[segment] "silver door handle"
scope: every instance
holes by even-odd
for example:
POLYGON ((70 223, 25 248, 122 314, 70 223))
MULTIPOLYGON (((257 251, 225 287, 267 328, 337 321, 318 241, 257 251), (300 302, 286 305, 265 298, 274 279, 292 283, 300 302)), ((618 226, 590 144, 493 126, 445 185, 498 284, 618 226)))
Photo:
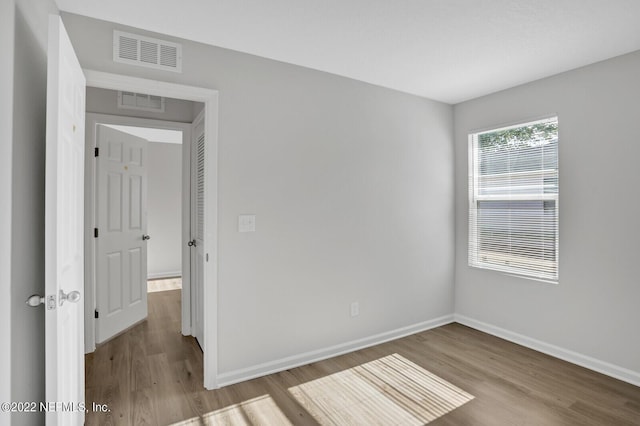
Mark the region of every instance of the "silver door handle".
POLYGON ((26 302, 27 305, 32 307, 36 307, 40 305, 45 303, 45 299, 44 297, 37 294, 34 294, 27 299, 26 302))
MULTIPOLYGON (((59 292, 59 304, 62 305, 66 300, 72 303, 76 303, 80 300, 81 296, 79 291, 72 291, 68 294, 61 290, 59 292)), ((26 300, 26 304, 31 307, 36 307, 41 304, 45 304, 45 297, 41 296, 37 294, 33 294, 26 300)), ((47 299, 47 310, 55 309, 56 303, 54 295, 50 295, 47 299)))
POLYGON ((68 301, 72 303, 76 303, 80 300, 81 296, 79 291, 72 291, 68 293, 64 293, 64 291, 60 289, 59 294, 59 304, 62 306, 65 301, 68 301))
POLYGON ((193 240, 189 241, 188 244, 189 247, 195 247, 197 246, 196 241, 194 238, 193 240))
MULTIPOLYGON (((50 295, 46 298, 35 293, 26 300, 26 304, 31 307, 37 307, 41 304, 45 304, 48 310, 54 310, 56 307, 56 299, 55 295, 50 295)), ((79 292, 78 297, 79 299, 79 292)))
POLYGON ((145 234, 142 235, 142 240, 144 241, 146 240, 150 240, 151 237, 149 235, 145 234))

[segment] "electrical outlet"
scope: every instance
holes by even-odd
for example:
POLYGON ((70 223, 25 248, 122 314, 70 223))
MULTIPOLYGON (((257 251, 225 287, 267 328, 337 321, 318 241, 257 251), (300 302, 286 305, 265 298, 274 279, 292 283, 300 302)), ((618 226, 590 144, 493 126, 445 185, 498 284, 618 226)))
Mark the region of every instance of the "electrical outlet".
POLYGON ((359 315, 359 302, 355 301, 357 302, 352 302, 350 306, 350 311, 351 317, 355 317, 359 315))

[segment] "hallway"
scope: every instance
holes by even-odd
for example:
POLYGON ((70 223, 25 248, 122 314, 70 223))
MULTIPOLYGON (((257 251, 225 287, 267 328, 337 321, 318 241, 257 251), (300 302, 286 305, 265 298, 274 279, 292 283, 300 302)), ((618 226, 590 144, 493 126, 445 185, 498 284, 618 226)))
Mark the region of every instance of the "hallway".
POLYGON ((148 293, 148 318, 127 331, 97 348, 95 352, 85 356, 86 388, 86 399, 89 410, 86 419, 86 425, 99 424, 157 424, 170 423, 192 417, 205 408, 203 404, 202 365, 202 353, 194 338, 182 336, 180 332, 180 289, 148 293), (108 405, 111 413, 96 413, 91 410, 91 402, 108 405))

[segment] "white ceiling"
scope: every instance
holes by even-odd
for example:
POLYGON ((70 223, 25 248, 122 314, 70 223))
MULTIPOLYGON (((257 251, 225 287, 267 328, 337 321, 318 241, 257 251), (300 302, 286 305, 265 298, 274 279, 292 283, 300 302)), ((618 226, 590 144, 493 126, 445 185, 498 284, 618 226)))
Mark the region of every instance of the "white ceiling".
POLYGON ((249 53, 340 75, 449 103, 455 103, 640 49, 640 0, 180 0, 56 0, 61 10, 249 53))

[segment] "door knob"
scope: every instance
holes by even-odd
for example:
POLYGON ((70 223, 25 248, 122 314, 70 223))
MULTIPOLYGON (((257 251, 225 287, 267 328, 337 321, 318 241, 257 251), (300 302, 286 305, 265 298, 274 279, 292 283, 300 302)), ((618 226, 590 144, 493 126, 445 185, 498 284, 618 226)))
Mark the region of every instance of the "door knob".
POLYGON ((79 291, 72 291, 68 293, 64 293, 64 291, 60 289, 59 294, 59 304, 62 306, 65 301, 68 301, 72 303, 77 303, 80 299, 81 297, 79 291))
POLYGON ((143 234, 142 238, 143 242, 145 240, 150 240, 151 237, 149 235, 145 234, 143 234))
MULTIPOLYGON (((41 304, 45 304, 48 310, 52 310, 56 308, 56 300, 55 295, 50 295, 46 298, 37 294, 33 294, 26 300, 26 304, 31 307, 37 307, 41 304)), ((79 292, 74 293, 78 293, 77 297, 79 298, 79 292)))
POLYGON ((25 301, 28 306, 35 307, 39 306, 40 304, 44 304, 44 297, 41 296, 37 294, 35 294, 31 296, 25 301))
POLYGON ((188 242, 188 246, 193 247, 197 246, 196 241, 194 238, 193 240, 192 240, 188 242))

